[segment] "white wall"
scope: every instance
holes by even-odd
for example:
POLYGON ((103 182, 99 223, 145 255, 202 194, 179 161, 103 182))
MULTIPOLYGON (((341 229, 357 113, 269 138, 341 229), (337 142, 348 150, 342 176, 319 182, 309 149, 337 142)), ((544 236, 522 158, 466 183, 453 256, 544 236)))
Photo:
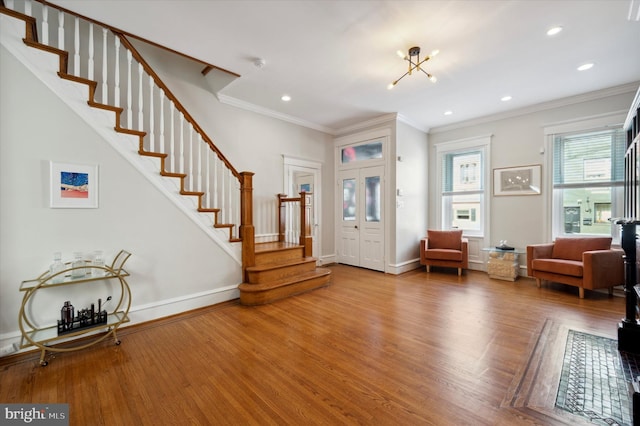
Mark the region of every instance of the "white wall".
POLYGON ((508 118, 493 117, 447 127, 432 129, 429 134, 430 156, 429 168, 430 184, 429 226, 436 228, 440 225, 435 222, 438 191, 434 186, 436 166, 434 145, 446 142, 487 135, 492 135, 491 148, 491 158, 488 166, 492 169, 506 167, 537 164, 543 164, 542 195, 526 196, 492 197, 490 216, 490 241, 493 245, 504 239, 508 240, 509 244, 516 247, 525 247, 529 244, 550 241, 550 225, 547 221, 547 212, 550 207, 548 200, 550 184, 546 176, 546 158, 550 153, 541 154, 540 150, 545 146, 544 128, 550 125, 569 122, 619 111, 627 111, 632 101, 636 86, 630 85, 622 88, 591 95, 584 95, 547 104, 525 110, 511 112, 508 118), (605 93, 617 93, 609 96, 605 93))
POLYGON ((273 210, 265 213, 274 215, 268 224, 261 222, 261 217, 265 215, 262 205, 271 205, 276 199, 276 195, 284 190, 284 172, 283 155, 322 163, 322 251, 321 257, 332 257, 334 253, 333 181, 334 171, 332 136, 321 132, 221 103, 210 90, 207 82, 201 73, 202 65, 189 61, 148 45, 134 43, 145 58, 222 152, 238 171, 254 171, 254 222, 256 226, 256 234, 275 232, 277 219, 273 210))
POLYGON ((428 166, 428 153, 427 134, 399 121, 396 126, 396 147, 395 158, 391 160, 395 165, 395 188, 401 190, 401 196, 395 195, 395 262, 397 270, 414 269, 417 265, 415 261, 419 261, 419 243, 421 238, 426 236, 428 203, 428 166))

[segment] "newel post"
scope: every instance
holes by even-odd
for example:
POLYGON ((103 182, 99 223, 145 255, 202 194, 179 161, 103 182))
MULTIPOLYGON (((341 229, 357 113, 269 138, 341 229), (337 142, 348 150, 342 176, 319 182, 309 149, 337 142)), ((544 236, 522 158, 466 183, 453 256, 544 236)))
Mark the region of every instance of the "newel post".
POLYGON ((244 282, 248 282, 246 275, 246 267, 255 266, 255 229, 253 223, 253 202, 252 193, 253 191, 252 180, 254 172, 240 172, 240 189, 241 193, 240 200, 240 222, 239 234, 242 241, 242 260, 243 278, 244 282))
POLYGON ((278 241, 283 242, 285 241, 286 223, 286 205, 283 199, 286 198, 286 194, 278 194, 278 241))
POLYGON ((310 215, 308 211, 311 206, 307 206, 307 193, 303 191, 304 192, 300 192, 300 239, 299 244, 303 246, 304 254, 305 257, 312 257, 312 238, 310 230, 310 215))

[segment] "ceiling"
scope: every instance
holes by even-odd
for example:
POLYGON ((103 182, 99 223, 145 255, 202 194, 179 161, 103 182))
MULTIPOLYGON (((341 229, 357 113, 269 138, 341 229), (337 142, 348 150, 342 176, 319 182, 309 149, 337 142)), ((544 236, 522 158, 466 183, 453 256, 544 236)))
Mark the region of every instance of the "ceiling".
POLYGON ((333 134, 362 122, 397 112, 403 121, 423 130, 519 109, 563 98, 640 81, 640 0, 460 0, 456 1, 360 0, 162 0, 55 0, 50 2, 164 46, 241 75, 219 93, 219 98, 333 134), (434 84, 422 73, 407 76, 391 91, 386 86, 407 71, 407 63, 395 53, 399 50, 406 52, 411 46, 420 46, 423 54, 439 48, 440 53, 426 63, 425 69, 439 79, 434 84), (564 30, 554 36, 546 36, 546 30, 561 25, 564 30), (595 64, 589 71, 577 71, 577 67, 588 62, 595 64), (254 65, 257 58, 265 60, 262 69, 254 65), (284 103, 280 97, 286 93, 292 100, 284 103), (500 101, 506 95, 513 97, 510 101, 500 101))

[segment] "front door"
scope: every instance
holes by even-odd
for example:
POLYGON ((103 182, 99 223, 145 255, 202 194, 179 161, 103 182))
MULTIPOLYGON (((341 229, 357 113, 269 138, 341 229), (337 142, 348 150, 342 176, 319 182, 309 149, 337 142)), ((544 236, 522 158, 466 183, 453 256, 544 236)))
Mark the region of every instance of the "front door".
POLYGON ((339 229, 337 248, 338 262, 350 265, 363 267, 384 272, 384 211, 383 206, 384 170, 383 166, 347 170, 339 172, 339 192, 342 196, 342 207, 338 217, 339 229))

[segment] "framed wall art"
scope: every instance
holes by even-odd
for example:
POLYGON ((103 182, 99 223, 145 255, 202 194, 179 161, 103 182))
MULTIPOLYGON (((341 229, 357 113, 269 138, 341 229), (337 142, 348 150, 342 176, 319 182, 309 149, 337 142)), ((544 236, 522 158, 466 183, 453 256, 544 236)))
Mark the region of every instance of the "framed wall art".
POLYGON ((98 208, 98 165, 82 165, 56 162, 50 161, 50 208, 98 208))
POLYGON ((525 195, 537 195, 541 194, 541 165, 530 165, 525 166, 494 169, 494 196, 525 195))

